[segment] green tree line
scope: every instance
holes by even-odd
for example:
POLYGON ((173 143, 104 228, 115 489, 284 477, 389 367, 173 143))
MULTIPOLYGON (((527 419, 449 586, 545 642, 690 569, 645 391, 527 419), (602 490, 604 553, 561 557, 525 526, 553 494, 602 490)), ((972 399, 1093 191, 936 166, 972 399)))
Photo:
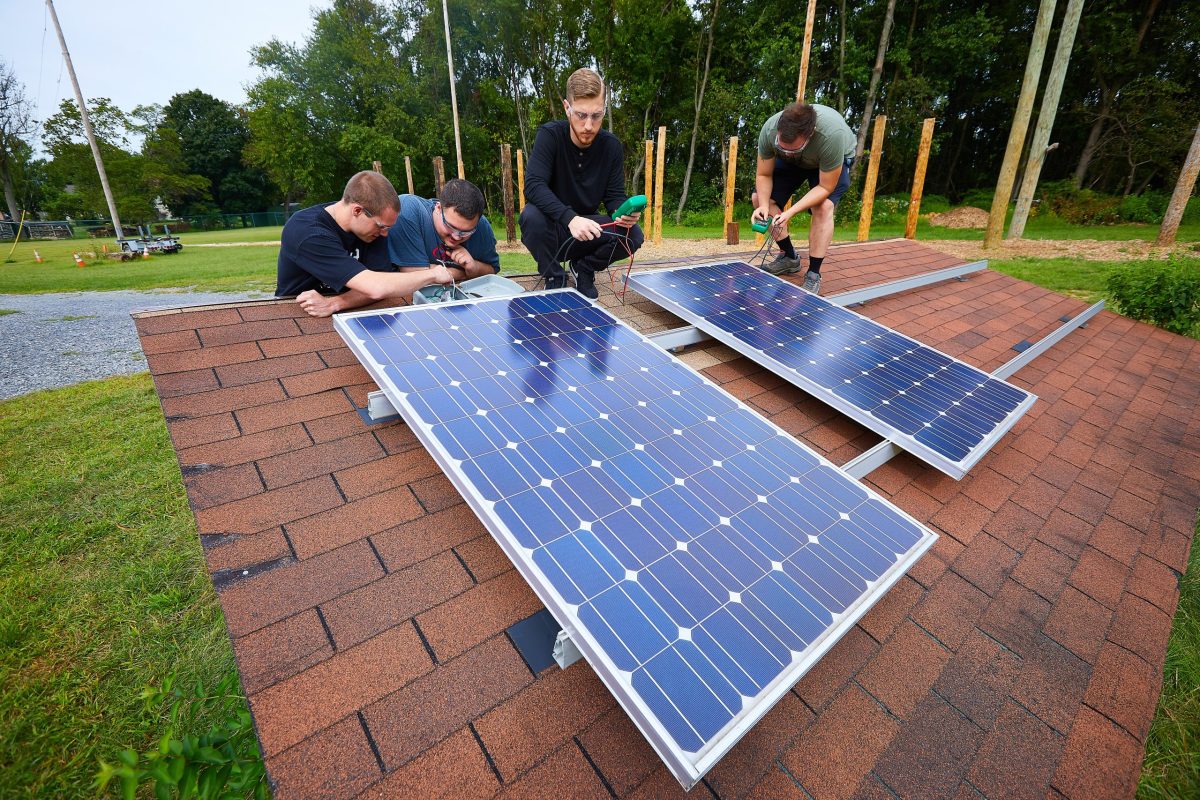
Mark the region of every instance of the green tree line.
MULTIPOLYGON (((644 175, 644 140, 666 126, 665 208, 675 210, 691 163, 685 211, 710 211, 722 204, 728 137, 739 136, 738 197, 744 200, 752 181, 757 133, 764 120, 794 98, 803 40, 805 3, 792 0, 449 0, 465 175, 482 187, 492 209, 500 208, 501 143, 529 152, 538 124, 560 117, 564 78, 581 65, 596 68, 609 82, 607 126, 625 143, 628 186, 636 191, 644 175)), ((297 45, 270 39, 250 53, 259 74, 240 109, 195 90, 126 114, 99 98, 93 110, 123 217, 148 219, 158 196, 176 213, 258 211, 287 202, 312 203, 336 197, 348 175, 378 160, 400 190, 405 191, 404 157, 411 159, 417 193, 433 194, 432 156, 445 156, 447 177, 457 172, 441 0, 337 0, 330 9, 314 12, 311 33, 297 45)), ((839 0, 817 4, 806 99, 838 108, 856 131, 862 127, 885 22, 890 30, 873 98, 874 113, 889 117, 878 192, 909 191, 923 117, 938 119, 925 191, 956 200, 993 189, 1015 108, 1038 5, 1031 0, 869 0, 851 4, 839 0)), ((1042 179, 1119 195, 1171 192, 1200 113, 1200 5, 1192 0, 1088 0, 1076 42, 1042 179)), ((73 103, 69 101, 41 128, 47 160, 30 160, 30 149, 4 142, 19 197, 39 210, 86 215, 104 208, 73 103)), ((1058 4, 1054 42, 1066 2, 1058 4)))

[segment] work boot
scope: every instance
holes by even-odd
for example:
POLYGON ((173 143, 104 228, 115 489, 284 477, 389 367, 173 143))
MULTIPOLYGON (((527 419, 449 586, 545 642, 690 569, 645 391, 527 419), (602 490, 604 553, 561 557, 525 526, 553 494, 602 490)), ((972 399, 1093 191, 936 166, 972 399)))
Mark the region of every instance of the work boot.
POLYGON ((800 262, 799 258, 790 258, 781 253, 772 261, 764 265, 762 269, 767 272, 774 275, 783 275, 797 273, 800 269, 800 262))
POLYGON ((821 273, 815 273, 810 270, 805 274, 802 286, 804 290, 811 292, 819 295, 821 283, 821 273))
POLYGON ((576 289, 579 293, 588 298, 593 300, 598 298, 598 292, 595 286, 594 278, 595 276, 591 270, 584 268, 577 271, 576 284, 576 289))

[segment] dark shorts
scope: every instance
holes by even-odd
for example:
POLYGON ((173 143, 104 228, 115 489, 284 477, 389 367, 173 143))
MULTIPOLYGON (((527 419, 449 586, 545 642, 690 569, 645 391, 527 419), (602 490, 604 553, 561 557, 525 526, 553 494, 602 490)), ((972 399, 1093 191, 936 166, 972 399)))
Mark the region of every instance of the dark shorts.
MULTIPOLYGON (((780 209, 784 208, 788 200, 802 184, 807 183, 810 189, 818 185, 820 180, 820 171, 816 169, 805 169, 776 158, 773 177, 772 199, 780 209)), ((849 187, 851 171, 854 161, 854 157, 849 157, 845 159, 838 182, 828 198, 835 206, 849 187)))

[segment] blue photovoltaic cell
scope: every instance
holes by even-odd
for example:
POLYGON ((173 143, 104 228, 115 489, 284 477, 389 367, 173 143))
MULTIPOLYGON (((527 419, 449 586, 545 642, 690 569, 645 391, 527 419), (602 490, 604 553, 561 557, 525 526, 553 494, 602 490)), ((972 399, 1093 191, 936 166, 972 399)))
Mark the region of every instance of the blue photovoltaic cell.
POLYGON ((743 262, 729 262, 638 273, 629 279, 636 291, 765 366, 953 477, 961 478, 1024 413, 1036 398, 1032 394, 743 262))
POLYGON ((335 326, 541 597, 685 787, 692 785, 932 543, 936 536, 576 292, 562 291, 337 316, 335 326))

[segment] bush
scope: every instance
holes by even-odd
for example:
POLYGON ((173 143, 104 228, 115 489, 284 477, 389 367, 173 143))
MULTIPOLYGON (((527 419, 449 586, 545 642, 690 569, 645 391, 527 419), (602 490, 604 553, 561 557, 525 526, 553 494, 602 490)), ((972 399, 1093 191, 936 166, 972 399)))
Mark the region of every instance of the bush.
POLYGON ((1187 223, 1200 222, 1200 196, 1194 196, 1189 199, 1182 217, 1182 222, 1187 223))
POLYGON ((1048 198, 1047 207, 1049 212, 1070 223, 1084 225, 1111 224, 1121 221, 1118 211, 1121 199, 1090 190, 1085 189, 1073 192, 1056 194, 1048 198))
POLYGON ((169 725, 157 748, 142 754, 126 749, 118 753, 118 764, 101 763, 93 785, 102 794, 114 780, 123 798, 135 798, 139 785, 152 785, 155 798, 197 798, 201 799, 251 798, 266 800, 270 795, 252 721, 244 698, 238 691, 237 676, 231 672, 209 694, 198 683, 190 693, 174 686, 174 676, 169 677, 160 688, 147 687, 141 695, 148 711, 165 704, 169 706, 169 725), (226 723, 201 736, 178 734, 183 716, 193 710, 189 706, 202 706, 226 723))
POLYGON ((1156 191, 1148 191, 1140 195, 1130 195, 1123 198, 1118 208, 1119 215, 1123 221, 1151 224, 1160 224, 1162 220, 1169 202, 1169 195, 1156 191))
POLYGON ((1200 334, 1200 260, 1172 257, 1165 262, 1151 261, 1134 262, 1110 275, 1107 282, 1108 295, 1120 312, 1132 318, 1148 322, 1171 332, 1186 335, 1200 334))
POLYGON ((990 210, 994 197, 994 189, 972 189, 967 192, 958 204, 962 206, 972 206, 986 210, 990 210))
POLYGON ((944 195, 932 194, 922 196, 920 207, 921 214, 932 213, 943 213, 951 209, 951 204, 948 198, 944 195))

